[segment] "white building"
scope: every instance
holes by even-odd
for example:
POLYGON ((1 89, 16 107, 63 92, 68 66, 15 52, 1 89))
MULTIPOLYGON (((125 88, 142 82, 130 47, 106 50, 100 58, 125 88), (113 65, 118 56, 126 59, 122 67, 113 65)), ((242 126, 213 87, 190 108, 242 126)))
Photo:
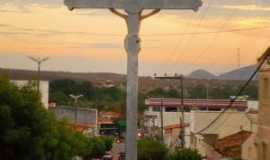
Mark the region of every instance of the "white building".
MULTIPOLYGON (((45 108, 48 109, 49 103, 49 81, 47 80, 41 80, 40 83, 40 88, 41 100, 45 108)), ((26 85, 31 81, 27 80, 11 80, 11 82, 12 82, 18 86, 21 87, 26 85)))

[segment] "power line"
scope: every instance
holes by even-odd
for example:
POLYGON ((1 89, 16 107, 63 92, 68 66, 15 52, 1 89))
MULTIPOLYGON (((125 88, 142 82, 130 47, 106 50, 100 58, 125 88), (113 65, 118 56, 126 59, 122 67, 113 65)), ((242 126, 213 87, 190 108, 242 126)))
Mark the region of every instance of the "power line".
POLYGON ((158 36, 158 37, 165 36, 176 36, 183 35, 181 36, 186 35, 203 35, 208 34, 223 33, 240 32, 250 31, 255 30, 259 30, 270 29, 270 26, 264 26, 262 27, 243 28, 239 28, 224 30, 215 31, 199 32, 181 33, 175 33, 159 34, 144 34, 141 36, 149 36, 153 37, 158 36))
POLYGON ((236 9, 235 9, 231 12, 230 12, 229 16, 227 16, 226 20, 224 22, 221 26, 219 30, 214 32, 216 33, 215 34, 213 39, 211 43, 208 44, 202 51, 194 60, 191 64, 195 64, 197 61, 199 59, 209 51, 212 46, 214 46, 214 45, 216 42, 218 38, 218 37, 222 31, 225 27, 227 22, 230 21, 233 16, 234 12, 235 14, 236 9))
POLYGON ((265 61, 269 58, 270 54, 270 48, 268 48, 265 53, 267 54, 262 58, 262 59, 259 64, 251 75, 250 77, 240 89, 237 94, 230 102, 228 106, 212 121, 205 127, 194 134, 200 134, 211 127, 214 123, 216 123, 227 110, 231 108, 234 103, 243 92, 253 79, 257 73, 261 68, 265 61))
MULTIPOLYGON (((198 18, 200 18, 198 23, 196 25, 196 33, 199 27, 200 28, 202 24, 202 23, 205 18, 210 7, 210 4, 213 3, 213 0, 212 0, 210 1, 209 1, 204 13, 201 17, 198 18)), ((192 39, 192 34, 188 34, 191 35, 188 37, 190 38, 186 40, 184 46, 182 47, 183 49, 188 46, 188 42, 192 39)), ((179 59, 178 57, 179 57, 178 53, 175 57, 174 55, 174 59, 173 63, 176 63, 177 59, 179 59)), ((180 58, 182 58, 184 53, 182 51, 181 56, 180 58)), ((178 48, 178 46, 175 47, 178 48)), ((193 26, 192 28, 194 28, 193 26)))

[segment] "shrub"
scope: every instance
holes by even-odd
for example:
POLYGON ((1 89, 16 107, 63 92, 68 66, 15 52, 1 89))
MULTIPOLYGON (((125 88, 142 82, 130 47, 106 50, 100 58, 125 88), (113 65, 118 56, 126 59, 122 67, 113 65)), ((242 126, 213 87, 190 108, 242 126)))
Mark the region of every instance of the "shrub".
POLYGON ((106 150, 106 151, 110 151, 112 149, 113 145, 113 138, 109 137, 100 137, 100 139, 104 142, 106 150))
POLYGON ((195 150, 189 149, 180 149, 182 150, 177 150, 173 153, 170 155, 168 159, 171 160, 201 160, 202 158, 200 154, 195 150))
POLYGON ((138 160, 165 160, 167 155, 168 150, 164 144, 158 141, 151 139, 143 139, 138 141, 138 160))

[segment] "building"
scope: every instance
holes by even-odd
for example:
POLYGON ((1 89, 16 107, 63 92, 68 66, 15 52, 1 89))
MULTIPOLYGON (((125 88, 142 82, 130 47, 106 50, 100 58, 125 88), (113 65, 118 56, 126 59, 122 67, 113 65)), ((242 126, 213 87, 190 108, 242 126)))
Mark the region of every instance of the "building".
POLYGON ((258 60, 259 64, 264 58, 267 58, 267 60, 263 65, 261 71, 260 69, 259 78, 259 104, 258 129, 256 139, 257 155, 258 160, 269 160, 270 158, 270 66, 269 62, 270 58, 269 56, 270 52, 270 48, 268 48, 264 53, 258 60))
POLYGON ((98 121, 99 134, 102 135, 106 135, 111 136, 119 134, 119 130, 117 122, 121 119, 123 115, 121 113, 115 112, 99 112, 98 121))
MULTIPOLYGON (((40 87, 41 101, 46 109, 48 109, 49 105, 49 81, 47 80, 41 80, 40 83, 40 87)), ((20 87, 22 87, 30 83, 32 81, 30 80, 22 80, 16 79, 18 80, 11 80, 11 82, 12 82, 16 85, 20 87)))
POLYGON ((198 150, 200 154, 206 157, 210 157, 214 156, 210 154, 214 153, 211 147, 215 149, 214 147, 217 140, 222 139, 229 136, 239 132, 243 130, 251 132, 256 132, 256 125, 251 121, 250 117, 256 117, 256 114, 250 114, 246 112, 228 111, 224 112, 216 122, 206 129, 205 129, 216 117, 220 115, 220 112, 198 111, 192 111, 191 118, 190 130, 191 134, 190 139, 191 137, 190 147, 198 150))
MULTIPOLYGON (((146 132, 151 135, 154 130, 153 128, 162 128, 161 117, 163 117, 163 128, 165 133, 165 126, 176 125, 176 124, 186 126, 180 129, 185 129, 185 146, 190 148, 193 144, 191 142, 191 137, 192 133, 195 133, 204 127, 216 116, 227 107, 229 106, 231 100, 222 100, 200 99, 186 99, 183 101, 184 107, 184 124, 181 124, 180 119, 182 115, 178 108, 181 106, 181 99, 169 98, 148 98, 145 102, 148 107, 144 114, 147 119, 144 124, 147 127, 146 132)), ((234 103, 229 111, 237 120, 237 123, 235 123, 235 127, 228 126, 228 128, 223 128, 217 132, 213 132, 209 131, 209 134, 220 134, 225 131, 223 137, 239 131, 239 126, 242 125, 246 127, 244 128, 250 129, 250 124, 249 120, 245 116, 245 112, 248 108, 247 101, 241 101, 239 100, 234 103), (243 117, 237 119, 236 117, 243 117)), ((171 135, 167 137, 168 134, 164 134, 164 139, 168 146, 172 146, 176 145, 169 142, 173 142, 177 143, 178 142, 169 140, 178 138, 177 134, 171 134, 175 136, 171 137, 171 135)), ((200 138, 196 136, 195 139, 200 138)), ((227 120, 226 124, 229 122, 227 120)))

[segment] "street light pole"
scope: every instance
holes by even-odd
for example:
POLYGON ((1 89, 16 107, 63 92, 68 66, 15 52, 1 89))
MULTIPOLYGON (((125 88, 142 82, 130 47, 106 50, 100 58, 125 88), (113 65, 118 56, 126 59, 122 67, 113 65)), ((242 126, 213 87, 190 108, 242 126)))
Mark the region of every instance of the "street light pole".
POLYGON ((181 127, 182 125, 181 130, 181 135, 180 133, 181 139, 181 147, 184 148, 185 146, 185 123, 184 118, 185 120, 184 113, 184 109, 185 111, 184 104, 184 86, 183 82, 184 76, 182 75, 178 78, 180 78, 181 84, 181 112, 182 116, 180 122, 181 120, 181 127))
MULTIPOLYGON (((184 109, 184 75, 177 76, 179 75, 175 74, 175 76, 167 76, 159 77, 155 76, 154 78, 159 79, 165 79, 180 80, 181 89, 180 96, 181 100, 181 104, 178 108, 178 112, 182 111, 181 112, 181 116, 179 120, 180 122, 181 131, 179 137, 181 140, 181 147, 184 148, 185 146, 185 126, 184 109)), ((162 106, 163 104, 163 99, 162 101, 162 106)))
POLYGON ((34 57, 28 56, 29 59, 37 63, 37 76, 38 74, 37 79, 37 90, 39 94, 40 90, 40 86, 41 72, 41 64, 46 61, 49 60, 49 57, 44 58, 36 57, 38 58, 34 57))
POLYGON ((161 126, 161 139, 163 143, 164 141, 164 122, 163 118, 164 120, 163 115, 163 107, 164 109, 163 102, 163 98, 161 99, 160 112, 160 116, 161 120, 160 118, 161 126))
POLYGON ((77 124, 78 112, 78 104, 77 106, 79 98, 83 97, 83 95, 76 95, 70 94, 69 96, 74 100, 75 112, 75 119, 74 117, 75 121, 75 124, 77 124))

